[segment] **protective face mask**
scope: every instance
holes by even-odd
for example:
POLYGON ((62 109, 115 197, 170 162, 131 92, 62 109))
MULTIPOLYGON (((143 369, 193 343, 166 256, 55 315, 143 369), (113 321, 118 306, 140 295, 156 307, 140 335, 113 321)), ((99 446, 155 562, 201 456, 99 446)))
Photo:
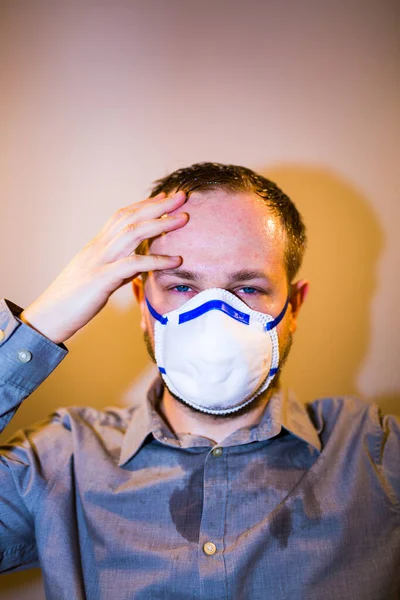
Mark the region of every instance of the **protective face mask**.
POLYGON ((170 392, 195 409, 209 414, 227 414, 239 410, 267 389, 278 369, 279 361, 279 348, 276 327, 286 312, 288 300, 280 314, 276 317, 253 310, 233 294, 221 288, 210 288, 199 293, 177 309, 162 315, 157 312, 146 299, 148 309, 155 320, 155 357, 161 375, 170 392))

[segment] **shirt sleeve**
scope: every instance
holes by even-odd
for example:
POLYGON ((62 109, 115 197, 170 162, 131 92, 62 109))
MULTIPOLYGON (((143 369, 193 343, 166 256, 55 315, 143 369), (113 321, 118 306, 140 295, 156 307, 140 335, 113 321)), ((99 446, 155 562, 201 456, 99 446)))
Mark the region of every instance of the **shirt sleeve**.
POLYGON ((17 316, 23 309, 8 301, 1 299, 0 304, 0 432, 4 429, 15 413, 22 401, 38 387, 50 374, 67 354, 67 350, 64 345, 58 345, 52 342, 33 329, 19 320, 17 316))
MULTIPOLYGON (((41 465, 29 435, 22 432, 0 448, 0 573, 37 565, 38 561, 33 516, 34 505, 39 500, 45 480, 41 465)), ((0 432, 4 429, 24 399, 38 387, 55 368, 67 353, 67 348, 55 344, 18 319, 22 309, 10 302, 1 299, 0 304, 0 432)))
POLYGON ((392 415, 385 415, 382 419, 382 425, 383 433, 381 451, 381 467, 383 472, 387 493, 400 515, 400 419, 392 415))

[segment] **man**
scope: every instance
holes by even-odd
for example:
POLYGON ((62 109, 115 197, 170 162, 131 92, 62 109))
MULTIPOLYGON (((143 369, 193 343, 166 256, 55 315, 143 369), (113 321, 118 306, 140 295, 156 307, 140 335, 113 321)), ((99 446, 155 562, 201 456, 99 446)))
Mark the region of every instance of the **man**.
POLYGON ((130 599, 322 599, 393 600, 399 596, 400 512, 399 426, 394 417, 381 417, 378 407, 352 399, 323 399, 304 406, 279 388, 279 374, 289 350, 308 282, 295 280, 306 244, 305 227, 294 204, 275 184, 242 167, 205 163, 180 170, 157 182, 150 198, 118 211, 95 238, 71 262, 47 291, 25 311, 4 301, 0 315, 1 341, 2 423, 5 427, 22 400, 45 379, 67 352, 63 343, 103 308, 112 292, 130 280, 141 309, 141 324, 148 347, 161 372, 145 399, 139 399, 131 408, 100 412, 84 406, 60 410, 45 422, 20 434, 2 448, 0 467, 0 570, 5 571, 41 564, 47 598, 130 599))

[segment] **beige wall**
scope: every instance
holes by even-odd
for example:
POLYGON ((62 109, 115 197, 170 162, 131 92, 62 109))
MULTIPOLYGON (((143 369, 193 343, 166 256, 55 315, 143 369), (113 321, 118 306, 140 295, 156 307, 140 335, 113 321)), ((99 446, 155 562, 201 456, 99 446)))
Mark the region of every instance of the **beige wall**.
MULTIPOLYGON (((305 402, 321 395, 355 393, 380 404, 385 412, 400 413, 399 275, 399 48, 396 40, 399 18, 396 2, 388 0, 287 1, 271 2, 129 0, 108 2, 0 2, 0 127, 1 267, 0 294, 26 307, 117 208, 145 197, 151 181, 180 166, 203 160, 245 164, 276 180, 296 201, 309 225, 310 245, 302 274, 313 283, 284 379, 305 402)), ((53 376, 24 404, 1 440, 20 427, 42 418, 59 405, 87 403, 96 407, 127 402, 131 391, 144 386, 151 376, 137 321, 138 311, 127 288, 117 293, 101 315, 68 343, 71 353, 53 376)), ((2 600, 43 598, 38 571, 2 577, 0 587, 2 600)))

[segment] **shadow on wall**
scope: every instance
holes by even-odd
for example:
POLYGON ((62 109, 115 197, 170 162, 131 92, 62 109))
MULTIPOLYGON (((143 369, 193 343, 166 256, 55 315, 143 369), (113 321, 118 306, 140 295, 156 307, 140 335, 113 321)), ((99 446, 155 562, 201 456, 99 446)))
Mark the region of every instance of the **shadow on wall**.
MULTIPOLYGON (((305 402, 329 395, 359 394, 357 387, 357 376, 370 344, 370 324, 371 302, 375 294, 377 266, 384 243, 383 232, 370 204, 354 187, 333 172, 310 167, 285 165, 266 170, 264 174, 276 182, 295 202, 304 218, 308 231, 309 242, 303 266, 298 277, 310 280, 310 291, 300 316, 298 329, 292 351, 283 375, 283 381, 297 392, 301 400, 305 402)), ((400 398, 393 396, 372 398, 382 407, 383 413, 399 413, 400 398)))
MULTIPOLYGON (((375 272, 383 240, 379 224, 368 202, 344 180, 332 173, 315 168, 288 165, 267 170, 263 173, 276 182, 294 199, 305 219, 309 233, 309 246, 301 275, 311 280, 311 290, 304 308, 292 353, 285 370, 284 381, 297 391, 300 398, 305 402, 324 396, 342 394, 357 394, 356 380, 359 369, 369 345, 370 327, 369 322, 370 306, 375 290, 375 272)), ((43 418, 57 407, 74 404, 87 404, 99 409, 108 405, 122 404, 121 399, 150 363, 143 342, 139 322, 139 310, 135 304, 121 311, 114 303, 109 303, 99 316, 67 343, 71 353, 57 370, 31 397, 21 408, 7 430, 0 438, 2 442, 17 429, 43 418)), ((25 591, 30 600, 38 600, 45 597, 36 570, 26 574, 10 574, 0 578, 1 600, 21 600, 25 591)), ((385 412, 398 412, 399 398, 376 399, 385 412)))

